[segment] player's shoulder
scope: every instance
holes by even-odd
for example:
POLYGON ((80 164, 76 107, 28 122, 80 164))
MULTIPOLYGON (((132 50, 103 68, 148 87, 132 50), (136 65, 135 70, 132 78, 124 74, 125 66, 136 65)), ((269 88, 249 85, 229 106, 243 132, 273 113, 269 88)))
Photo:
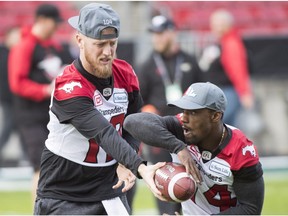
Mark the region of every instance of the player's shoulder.
POLYGON ((230 151, 235 151, 237 152, 238 150, 243 148, 248 145, 253 145, 253 143, 241 130, 237 128, 226 124, 227 128, 230 132, 229 131, 230 137, 230 139, 229 144, 227 149, 230 149, 230 151))
POLYGON ((93 91, 94 93, 93 87, 79 72, 76 68, 74 64, 73 63, 67 66, 66 66, 62 74, 61 74, 56 78, 55 83, 54 97, 58 100, 65 100, 80 96, 93 97, 93 91))
POLYGON ((136 75, 134 70, 130 64, 123 60, 119 59, 114 59, 112 66, 113 73, 115 80, 115 87, 122 87, 126 88, 129 92, 135 90, 139 90, 139 84, 138 79, 136 75))
POLYGON ((37 40, 35 38, 27 36, 20 39, 20 40, 16 45, 11 48, 11 51, 13 54, 16 53, 18 59, 18 55, 23 55, 24 52, 26 54, 23 56, 31 56, 34 51, 37 44, 37 40))
POLYGON ((127 62, 125 60, 117 59, 118 58, 114 59, 113 64, 112 63, 113 70, 118 70, 116 71, 126 75, 135 74, 133 69, 131 65, 127 62))
POLYGON ((233 169, 239 169, 242 167, 246 167, 254 165, 259 162, 259 157, 258 153, 257 148, 251 140, 239 129, 235 127, 228 125, 226 125, 228 129, 231 133, 231 137, 229 142, 227 146, 224 148, 223 153, 224 153, 231 156, 231 165, 233 169))

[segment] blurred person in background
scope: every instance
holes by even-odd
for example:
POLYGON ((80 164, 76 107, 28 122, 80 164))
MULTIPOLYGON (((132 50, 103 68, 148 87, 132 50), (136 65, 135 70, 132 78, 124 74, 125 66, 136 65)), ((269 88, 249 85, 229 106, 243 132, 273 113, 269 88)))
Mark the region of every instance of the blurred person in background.
POLYGON ((252 109, 254 105, 254 101, 251 87, 251 83, 248 68, 248 62, 246 50, 243 42, 240 36, 234 27, 234 19, 231 13, 223 9, 220 9, 213 12, 210 17, 210 27, 212 32, 216 37, 218 41, 218 44, 205 48, 199 62, 199 65, 203 72, 203 80, 211 82, 220 87, 224 92, 229 102, 224 117, 224 122, 231 125, 235 125, 237 115, 242 107, 245 109, 252 109))
POLYGON ((39 177, 40 161, 41 156, 48 133, 47 125, 49 121, 49 108, 50 98, 54 85, 54 79, 61 70, 62 66, 70 62, 64 62, 61 58, 63 55, 61 45, 53 41, 52 37, 62 19, 59 11, 56 6, 49 4, 41 4, 37 9, 35 13, 35 20, 32 26, 27 26, 23 27, 20 42, 12 48, 9 57, 9 82, 11 90, 14 94, 14 109, 17 127, 20 134, 21 140, 27 153, 28 158, 34 170, 32 194, 32 199, 35 200, 37 182, 39 177))
POLYGON ((77 44, 76 37, 77 32, 75 31, 73 31, 70 35, 70 36, 67 40, 62 43, 62 45, 64 52, 64 57, 66 62, 72 62, 76 59, 78 58, 79 54, 79 49, 77 44))
MULTIPOLYGON (((141 92, 145 106, 142 108, 142 112, 149 112, 161 115, 174 115, 180 112, 177 107, 168 107, 167 103, 178 99, 182 96, 185 90, 193 83, 198 81, 198 77, 201 73, 195 57, 188 54, 181 50, 177 41, 177 34, 174 22, 168 18, 162 15, 154 16, 149 27, 149 31, 152 35, 153 50, 149 57, 140 68, 138 76, 139 78, 141 92)), ((159 148, 143 145, 143 153, 147 158, 149 162, 156 163, 162 161, 172 161, 171 157, 168 151, 159 148)), ((157 199, 157 203, 159 214, 167 213, 168 214, 174 214, 175 211, 180 212, 181 206, 180 204, 170 203, 164 202, 157 199)))
POLYGON ((8 57, 10 49, 19 41, 20 37, 20 31, 19 27, 15 26, 16 27, 10 27, 6 32, 4 38, 3 44, 0 45, 0 105, 2 109, 2 120, 0 134, 0 163, 4 162, 3 161, 3 155, 2 151, 7 142, 14 131, 16 126, 15 123, 14 115, 12 111, 13 107, 13 95, 11 92, 8 81, 8 57))

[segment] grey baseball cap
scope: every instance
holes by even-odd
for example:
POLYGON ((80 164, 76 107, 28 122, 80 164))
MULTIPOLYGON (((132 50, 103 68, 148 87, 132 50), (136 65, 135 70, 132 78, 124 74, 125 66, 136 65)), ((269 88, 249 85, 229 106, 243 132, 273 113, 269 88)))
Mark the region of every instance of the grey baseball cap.
POLYGON ((148 31, 158 33, 162 32, 168 29, 174 29, 175 27, 175 25, 173 21, 162 15, 159 15, 152 18, 150 26, 148 27, 148 31))
POLYGON ((180 99, 174 102, 169 103, 168 105, 171 106, 175 106, 185 110, 190 110, 207 108, 210 109, 224 113, 225 110, 227 105, 227 99, 223 91, 217 86, 209 82, 203 83, 205 82, 198 82, 200 83, 195 83, 191 85, 180 99))
POLYGON ((82 8, 80 11, 80 15, 69 18, 68 23, 74 28, 84 35, 91 38, 96 39, 100 39, 98 40, 105 39, 118 38, 120 30, 120 22, 119 15, 113 10, 111 6, 105 4, 97 3, 90 3, 82 8), (108 34, 103 35, 101 31, 109 27, 115 28, 115 34, 108 34))

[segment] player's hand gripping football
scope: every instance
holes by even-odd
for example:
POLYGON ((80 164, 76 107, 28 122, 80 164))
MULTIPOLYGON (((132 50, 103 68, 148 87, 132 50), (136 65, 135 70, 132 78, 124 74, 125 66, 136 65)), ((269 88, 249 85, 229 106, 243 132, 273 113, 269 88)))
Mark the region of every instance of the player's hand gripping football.
POLYGON ((136 179, 136 177, 131 171, 121 164, 119 164, 116 171, 117 172, 118 180, 117 184, 112 187, 114 189, 116 189, 122 186, 124 182, 124 188, 123 186, 122 192, 125 192, 129 190, 134 186, 136 179))
POLYGON ((161 192, 157 189, 155 184, 154 182, 154 178, 156 170, 165 165, 167 163, 163 162, 158 162, 157 164, 153 165, 149 165, 147 166, 143 164, 140 165, 138 169, 138 173, 140 174, 147 185, 151 191, 154 195, 154 196, 163 201, 168 201, 167 199, 162 196, 161 192))
POLYGON ((186 170, 187 173, 192 175, 193 179, 195 180, 197 184, 201 184, 202 180, 202 178, 200 174, 199 169, 197 168, 195 163, 190 153, 187 149, 188 148, 184 148, 184 149, 178 152, 177 155, 181 163, 185 166, 186 170))

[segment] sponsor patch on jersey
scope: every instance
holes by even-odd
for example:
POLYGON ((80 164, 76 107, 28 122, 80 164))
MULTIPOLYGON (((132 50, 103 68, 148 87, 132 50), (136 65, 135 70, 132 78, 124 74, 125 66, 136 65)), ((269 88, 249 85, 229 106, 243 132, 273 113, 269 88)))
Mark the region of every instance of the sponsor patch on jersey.
POLYGON ((72 93, 72 92, 76 86, 77 87, 82 88, 82 86, 80 82, 72 81, 70 83, 66 83, 65 85, 60 88, 59 89, 59 90, 63 90, 67 93, 72 93))
POLYGON ((242 153, 244 157, 248 151, 251 155, 251 156, 256 157, 256 151, 254 145, 247 145, 243 148, 242 149, 242 153))
POLYGON ((209 167, 210 170, 223 175, 229 177, 231 175, 231 171, 229 167, 220 163, 213 161, 212 161, 209 167))
POLYGON ((127 103, 128 101, 128 95, 124 92, 115 92, 113 95, 113 99, 115 103, 127 103))
POLYGON ((94 94, 94 103, 96 107, 99 106, 103 105, 103 102, 100 94, 96 94, 95 96, 94 94))

